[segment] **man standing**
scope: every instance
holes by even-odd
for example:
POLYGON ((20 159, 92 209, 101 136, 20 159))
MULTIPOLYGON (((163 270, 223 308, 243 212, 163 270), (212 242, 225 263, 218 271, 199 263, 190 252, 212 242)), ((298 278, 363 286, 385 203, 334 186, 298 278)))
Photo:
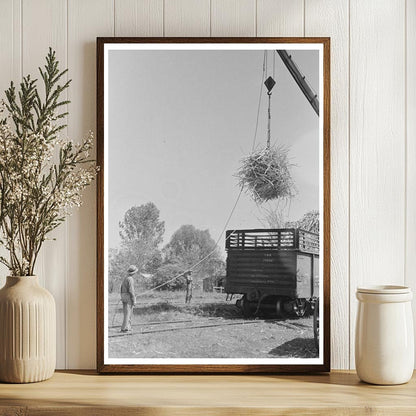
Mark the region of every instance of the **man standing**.
POLYGON ((190 303, 192 296, 193 284, 192 271, 188 271, 183 274, 186 280, 186 294, 185 303, 190 303))
POLYGON ((134 282, 133 275, 138 272, 138 268, 132 264, 127 271, 127 276, 123 281, 121 285, 121 300, 123 304, 123 323, 121 328, 121 332, 126 332, 131 331, 131 321, 133 310, 134 305, 135 307, 135 299, 134 282))

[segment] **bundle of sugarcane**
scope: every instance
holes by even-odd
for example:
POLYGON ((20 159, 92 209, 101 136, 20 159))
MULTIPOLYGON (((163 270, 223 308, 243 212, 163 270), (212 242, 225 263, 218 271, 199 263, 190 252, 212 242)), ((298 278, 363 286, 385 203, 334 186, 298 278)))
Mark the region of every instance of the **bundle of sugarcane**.
POLYGON ((308 212, 299 220, 298 224, 298 228, 299 228, 316 233, 319 233, 319 211, 315 210, 313 211, 308 212))
POLYGON ((293 228, 298 228, 315 233, 319 233, 319 211, 315 210, 312 210, 303 215, 303 216, 300 220, 293 222, 288 223, 286 227, 293 228))
POLYGON ((292 198, 296 193, 296 191, 290 170, 291 165, 288 158, 288 149, 282 146, 267 146, 267 147, 256 151, 242 159, 242 165, 236 176, 239 178, 240 185, 250 194, 257 203, 261 203, 275 199, 282 198, 292 198))

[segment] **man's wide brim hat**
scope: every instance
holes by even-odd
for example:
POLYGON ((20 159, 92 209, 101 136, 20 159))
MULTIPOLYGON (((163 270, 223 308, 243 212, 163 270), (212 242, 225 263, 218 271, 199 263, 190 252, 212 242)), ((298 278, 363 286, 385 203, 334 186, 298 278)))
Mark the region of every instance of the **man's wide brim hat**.
POLYGON ((132 265, 128 268, 127 273, 130 275, 132 275, 138 272, 138 268, 136 266, 132 265))

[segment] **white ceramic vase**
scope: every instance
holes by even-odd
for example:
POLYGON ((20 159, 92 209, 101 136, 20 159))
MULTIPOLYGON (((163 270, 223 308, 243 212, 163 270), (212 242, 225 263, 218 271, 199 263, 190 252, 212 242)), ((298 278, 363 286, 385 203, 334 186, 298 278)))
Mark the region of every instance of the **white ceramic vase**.
POLYGON ((25 383, 42 381, 51 377, 54 373, 56 362, 56 314, 54 297, 45 289, 40 287, 36 276, 29 276, 17 277, 9 276, 4 287, 0 291, 0 381, 14 383, 25 383))
POLYGON ((368 383, 384 385, 402 384, 408 382, 412 376, 414 365, 414 340, 413 319, 411 306, 412 294, 410 288, 401 286, 375 286, 367 288, 358 288, 356 295, 359 302, 356 328, 355 351, 355 359, 357 374, 361 380, 368 383))

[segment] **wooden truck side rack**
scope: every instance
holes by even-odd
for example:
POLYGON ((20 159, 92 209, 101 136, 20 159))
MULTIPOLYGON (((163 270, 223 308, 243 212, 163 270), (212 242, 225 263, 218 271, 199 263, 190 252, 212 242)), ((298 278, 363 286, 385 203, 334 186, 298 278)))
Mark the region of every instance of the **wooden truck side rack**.
POLYGON ((283 229, 266 229, 228 230, 226 234, 226 250, 299 250, 303 252, 314 254, 319 254, 319 235, 305 230, 292 228, 287 228, 283 229))

